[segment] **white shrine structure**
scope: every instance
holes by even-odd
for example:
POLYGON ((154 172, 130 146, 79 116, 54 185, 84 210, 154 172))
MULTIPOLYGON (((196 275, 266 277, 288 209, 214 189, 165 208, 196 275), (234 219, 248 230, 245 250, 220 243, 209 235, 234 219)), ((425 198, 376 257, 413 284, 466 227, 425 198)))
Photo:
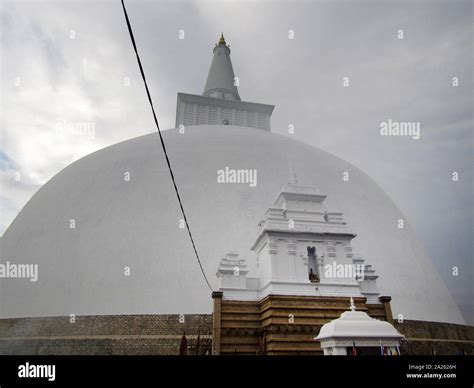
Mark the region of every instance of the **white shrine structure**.
POLYGON ((365 346, 364 351, 374 352, 373 344, 374 338, 364 338, 371 334, 391 346, 398 346, 395 342, 401 336, 391 324, 393 320, 389 296, 380 296, 376 283, 377 275, 371 265, 365 263, 364 259, 354 255, 351 243, 356 235, 347 224, 342 212, 328 209, 325 203, 327 197, 314 187, 299 185, 294 170, 291 182, 282 188, 273 206, 266 211, 265 217, 259 224, 259 228, 251 249, 255 253, 254 262, 240 258, 238 252, 229 252, 220 262, 216 275, 219 280, 219 291, 213 293, 214 304, 213 317, 213 353, 218 354, 277 354, 281 355, 314 354, 347 354, 347 342, 357 341, 365 346), (321 327, 321 345, 314 341, 314 336, 321 327), (355 312, 354 298, 362 311, 355 312), (352 312, 345 312, 350 298, 352 312))
POLYGON ((251 248, 257 255, 256 263, 257 277, 248 277, 249 271, 246 260, 239 257, 238 252, 230 252, 221 261, 216 274, 220 281, 219 290, 223 292, 223 300, 259 300, 269 295, 329 296, 346 297, 365 297, 367 303, 380 304, 376 283, 377 275, 371 265, 365 264, 363 259, 354 255, 351 242, 357 235, 349 229, 342 213, 328 210, 324 203, 326 196, 313 187, 299 185, 294 174, 292 182, 283 187, 273 206, 267 210, 264 220, 260 222, 257 236, 251 248))

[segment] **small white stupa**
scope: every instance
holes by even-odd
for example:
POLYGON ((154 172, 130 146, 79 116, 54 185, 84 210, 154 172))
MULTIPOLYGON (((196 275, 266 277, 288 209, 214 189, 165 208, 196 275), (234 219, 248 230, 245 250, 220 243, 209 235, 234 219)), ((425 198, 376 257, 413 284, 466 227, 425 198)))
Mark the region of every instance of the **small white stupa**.
POLYGON ((321 347, 325 355, 345 355, 354 354, 371 355, 375 354, 388 355, 400 355, 399 349, 400 341, 404 336, 397 331, 391 323, 372 318, 364 311, 357 311, 352 298, 351 303, 350 310, 341 314, 340 318, 334 320, 322 326, 319 335, 314 339, 321 342, 321 347))

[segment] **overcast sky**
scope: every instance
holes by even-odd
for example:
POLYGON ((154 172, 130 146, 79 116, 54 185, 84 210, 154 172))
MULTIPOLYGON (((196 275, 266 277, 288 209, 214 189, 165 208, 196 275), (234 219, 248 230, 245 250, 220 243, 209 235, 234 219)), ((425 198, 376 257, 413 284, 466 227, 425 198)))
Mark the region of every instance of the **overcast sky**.
MULTIPOLYGON (((174 127, 177 91, 202 94, 215 43, 222 31, 231 47, 234 70, 240 81, 239 92, 243 100, 276 105, 272 120, 273 132, 293 137, 339 156, 364 170, 389 194, 405 215, 433 260, 468 321, 472 322, 473 197, 472 186, 472 111, 473 13, 471 1, 433 1, 387 2, 383 1, 225 2, 149 2, 127 1, 129 14, 162 128, 174 127), (380 123, 389 120, 421 123, 421 138, 380 136, 380 123), (452 266, 459 266, 459 276, 452 277, 452 266), (453 171, 459 172, 459 182, 452 181, 453 171), (295 125, 295 134, 288 134, 289 124, 295 125), (349 77, 349 87, 343 87, 343 77, 349 77), (287 38, 289 29, 294 30, 294 39, 287 38), (184 30, 185 38, 179 39, 179 30, 184 30), (453 77, 458 77, 459 85, 453 86, 453 77)), ((1 235, 39 187, 72 162, 96 150, 155 130, 119 1, 3 2, 1 46, 2 61, 1 172, 1 235), (77 133, 70 128, 85 128, 95 132, 77 133)))

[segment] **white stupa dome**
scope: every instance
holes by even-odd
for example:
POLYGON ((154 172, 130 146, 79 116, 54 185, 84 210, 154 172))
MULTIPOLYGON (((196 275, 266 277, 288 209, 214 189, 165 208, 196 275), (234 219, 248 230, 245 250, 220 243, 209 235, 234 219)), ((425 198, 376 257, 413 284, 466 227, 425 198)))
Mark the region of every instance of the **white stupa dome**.
MULTIPOLYGON (((25 279, 2 279, 0 283, 0 318, 14 317, 97 314, 127 314, 208 313, 212 311, 211 293, 200 271, 186 229, 180 227, 181 214, 157 132, 108 147, 83 158, 64 169, 38 190, 6 231, 2 239, 2 262, 39 264, 39 278, 35 283, 25 279), (129 267, 130 275, 124 277, 125 267, 129 267)), ((221 258, 229 251, 238 251, 251 268, 255 254, 250 249, 257 232, 257 225, 282 188, 289 180, 291 171, 296 170, 300 183, 318 187, 327 197, 325 205, 342 213, 357 236, 353 241, 354 253, 361 256, 377 270, 380 295, 391 295, 394 318, 400 313, 406 319, 464 323, 461 313, 409 225, 398 230, 398 220, 405 218, 391 200, 368 176, 350 164, 319 149, 269 131, 273 106, 242 101, 226 78, 234 79, 228 49, 222 36, 214 51, 214 59, 203 96, 178 94, 177 125, 186 125, 184 133, 175 128, 163 132, 173 170, 203 267, 214 289, 218 283, 215 274, 221 258), (255 187, 242 183, 217 183, 217 171, 227 167, 234 169, 256 169, 258 179, 255 187), (343 172, 349 172, 350 181, 343 181, 343 172)))
MULTIPOLYGON (((157 134, 153 133, 111 146, 87 156, 65 168, 40 189, 22 210, 3 236, 3 261, 39 264, 39 281, 4 279, 1 283, 1 317, 83 314, 194 313, 211 311, 210 291, 202 278, 186 230, 178 228, 181 216, 157 134), (70 219, 75 219, 76 229, 69 229, 70 219), (130 267, 130 277, 123 276, 126 265, 130 267), (123 180, 126 172, 130 173, 130 181, 123 180)), ((219 125, 187 127, 184 135, 175 129, 163 132, 176 179, 204 268, 213 285, 217 288, 216 270, 223 255, 230 250, 236 250, 248 261, 255 255, 249 250, 257 231, 257 224, 289 178, 292 167, 298 172, 298 180, 317 187, 327 195, 327 206, 342 211, 357 236, 353 241, 354 251, 375 267, 379 275, 378 286, 381 294, 392 296, 393 315, 403 314, 404 318, 462 323, 463 319, 446 287, 408 225, 403 229, 397 229, 397 220, 404 217, 387 195, 367 176, 350 164, 319 149, 277 134, 252 128, 219 125), (227 167, 258 169, 258 183, 254 188, 247 184, 223 184, 216 181, 217 170, 227 167), (350 181, 341 178, 344 171, 349 171, 350 181)))

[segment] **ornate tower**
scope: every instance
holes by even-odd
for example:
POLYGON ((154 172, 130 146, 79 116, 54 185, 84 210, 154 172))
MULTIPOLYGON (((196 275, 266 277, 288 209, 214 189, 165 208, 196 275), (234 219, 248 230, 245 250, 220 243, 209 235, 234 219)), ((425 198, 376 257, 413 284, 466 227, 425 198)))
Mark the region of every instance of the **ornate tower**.
POLYGON ((379 293, 376 286, 377 275, 372 267, 366 264, 362 258, 353 256, 351 241, 357 236, 348 228, 342 212, 328 211, 324 203, 326 196, 313 187, 299 185, 294 177, 292 182, 284 186, 273 206, 267 210, 252 248, 257 253, 257 279, 248 278, 244 259, 239 259, 236 253, 229 255, 222 261, 217 273, 220 283, 220 290, 224 292, 224 298, 246 300, 259 300, 269 295, 286 295, 348 297, 365 297, 368 304, 380 304, 379 293), (233 268, 235 272, 233 282, 229 281, 227 268, 233 268))
MULTIPOLYGON (((250 271, 244 259, 239 257, 238 252, 230 252, 221 261, 216 274, 219 280, 219 291, 212 293, 214 302, 213 319, 213 349, 216 354, 276 354, 281 355, 322 354, 324 349, 332 343, 325 337, 320 337, 322 345, 314 341, 314 337, 323 323, 339 318, 346 309, 349 298, 354 299, 359 311, 355 315, 384 328, 392 326, 369 317, 392 321, 389 297, 380 297, 376 284, 377 275, 370 265, 366 265, 363 259, 355 257, 352 251, 351 242, 356 236, 347 226, 342 212, 328 210, 325 202, 326 196, 313 187, 300 185, 293 173, 292 182, 283 187, 272 207, 267 210, 251 249, 256 253, 257 269, 250 271)), ((391 328, 387 336, 383 337, 386 345, 393 345, 398 338, 395 329, 391 328)), ((344 312, 342 322, 346 324, 344 312)), ((358 347, 362 339, 357 338, 358 347)))
POLYGON ((242 101, 237 88, 239 80, 234 73, 230 57, 230 49, 225 40, 222 34, 213 51, 213 57, 203 94, 197 95, 182 93, 178 93, 177 102, 176 127, 195 125, 233 125, 256 128, 270 131, 270 117, 275 106, 264 104, 242 101))
POLYGON ((237 88, 237 84, 230 57, 230 48, 226 43, 223 34, 222 34, 213 51, 213 58, 206 83, 203 95, 205 96, 219 98, 229 100, 241 100, 237 88))

